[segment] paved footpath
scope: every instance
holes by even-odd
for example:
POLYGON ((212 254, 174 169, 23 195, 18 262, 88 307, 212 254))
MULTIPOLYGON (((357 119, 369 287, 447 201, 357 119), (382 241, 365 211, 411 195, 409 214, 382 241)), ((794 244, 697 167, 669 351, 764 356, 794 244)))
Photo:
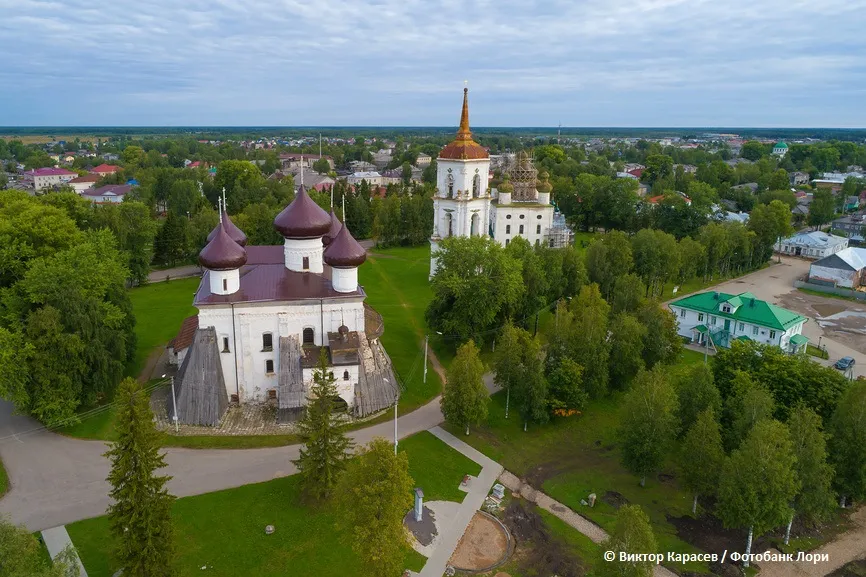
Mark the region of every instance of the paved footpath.
POLYGON ((441 577, 444 573, 449 560, 476 512, 480 509, 497 478, 502 471, 502 466, 484 455, 456 437, 437 426, 430 429, 429 432, 456 450, 482 466, 482 470, 476 479, 472 480, 468 492, 450 526, 440 528, 440 540, 435 550, 428 560, 420 573, 420 577, 441 577))
MULTIPOLYGON (((72 545, 72 543, 65 526, 61 526, 48 529, 42 531, 42 537, 51 559, 55 559, 66 547, 72 545)), ((87 573, 76 553, 75 559, 79 569, 79 577, 87 577, 87 573)))

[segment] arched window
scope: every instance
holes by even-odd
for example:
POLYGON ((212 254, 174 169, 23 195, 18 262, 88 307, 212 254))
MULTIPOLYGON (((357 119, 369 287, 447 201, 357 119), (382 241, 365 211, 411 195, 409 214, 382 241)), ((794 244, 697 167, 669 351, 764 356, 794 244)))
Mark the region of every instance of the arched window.
POLYGON ((228 287, 227 286, 227 279, 223 279, 223 290, 226 291, 227 291, 228 287))
POLYGON ((473 179, 472 188, 472 194, 473 198, 478 198, 480 195, 480 175, 476 174, 473 179))
POLYGON ((453 218, 451 213, 446 213, 447 215, 446 219, 447 221, 447 237, 451 237, 453 233, 453 218))
POLYGON ((303 329, 302 338, 303 344, 306 345, 310 344, 314 344, 314 329, 309 327, 303 329))
POLYGON ((510 234, 511 232, 511 225, 506 225, 506 228, 505 232, 506 234, 510 234))
POLYGON ((348 381, 350 378, 349 372, 348 371, 344 371, 343 375, 343 379, 348 381))
POLYGON ((524 225, 522 224, 520 225, 519 226, 519 234, 523 234, 524 232, 524 225))
POLYGON ((272 351, 273 345, 272 333, 263 333, 262 335, 263 351, 272 351))
POLYGON ((454 198, 454 179, 452 174, 447 174, 447 198, 454 198))

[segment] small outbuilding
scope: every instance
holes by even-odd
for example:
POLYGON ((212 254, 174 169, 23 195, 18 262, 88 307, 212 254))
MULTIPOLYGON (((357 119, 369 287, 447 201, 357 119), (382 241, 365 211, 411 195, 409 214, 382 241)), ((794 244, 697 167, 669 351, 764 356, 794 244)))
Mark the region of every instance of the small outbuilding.
POLYGON ((806 257, 807 258, 818 259, 835 254, 848 247, 849 239, 818 231, 802 233, 783 239, 775 245, 775 250, 785 255, 806 257))
POLYGON ((859 248, 849 247, 815 262, 810 266, 809 283, 853 289, 866 285, 866 248, 859 248))

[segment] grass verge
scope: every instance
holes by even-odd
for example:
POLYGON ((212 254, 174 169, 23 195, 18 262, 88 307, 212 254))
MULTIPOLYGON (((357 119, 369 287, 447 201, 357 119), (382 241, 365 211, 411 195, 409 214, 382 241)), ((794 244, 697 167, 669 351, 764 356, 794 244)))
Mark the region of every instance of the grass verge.
MULTIPOLYGON (((336 529, 337 513, 327 507, 313 508, 301 504, 298 477, 293 476, 233 489, 178 499, 173 506, 173 519, 177 546, 176 573, 179 577, 202 575, 202 566, 212 576, 256 575, 260 576, 305 575, 351 577, 361 575, 354 553, 342 541, 342 533, 336 529), (265 535, 264 526, 272 523, 277 530, 274 535, 265 535)), ((401 441, 400 448, 409 454, 410 471, 417 484, 425 490, 425 499, 447 499, 465 495, 457 489, 464 473, 477 473, 481 468, 425 431, 401 441)), ((111 538, 107 516, 103 516, 66 525, 90 577, 110 577, 115 569, 111 561, 111 538)), ((423 556, 407 548, 405 566, 418 572, 426 561, 423 556)))
POLYGON ((8 477, 4 467, 2 461, 0 461, 0 498, 4 495, 8 489, 8 477))
POLYGON ((807 354, 818 358, 825 359, 829 359, 829 353, 825 350, 811 344, 807 344, 806 349, 807 354))
POLYGON ((831 298, 836 299, 862 303, 865 302, 861 299, 858 299, 853 296, 848 296, 831 293, 827 293, 819 291, 806 288, 799 288, 798 290, 803 293, 815 296, 831 298))

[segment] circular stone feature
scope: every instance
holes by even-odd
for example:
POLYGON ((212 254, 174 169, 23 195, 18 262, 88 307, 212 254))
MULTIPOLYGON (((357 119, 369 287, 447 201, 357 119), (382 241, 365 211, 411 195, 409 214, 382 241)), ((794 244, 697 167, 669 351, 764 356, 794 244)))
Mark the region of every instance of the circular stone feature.
POLYGON ((448 563, 460 571, 489 571, 505 562, 511 554, 511 538, 506 528, 494 517, 479 510, 473 517, 448 563))
POLYGON ((271 535, 272 534, 275 532, 275 527, 272 525, 267 525, 265 528, 265 532, 267 535, 271 535))

